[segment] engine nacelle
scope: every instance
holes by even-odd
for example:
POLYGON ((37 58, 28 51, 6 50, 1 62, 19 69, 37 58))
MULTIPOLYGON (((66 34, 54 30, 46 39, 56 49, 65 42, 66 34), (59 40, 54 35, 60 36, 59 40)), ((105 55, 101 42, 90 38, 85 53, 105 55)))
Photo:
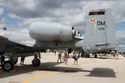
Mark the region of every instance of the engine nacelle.
POLYGON ((30 36, 34 39, 39 41, 48 42, 65 42, 73 40, 72 27, 64 25, 58 23, 46 22, 35 22, 31 24, 29 28, 30 36))

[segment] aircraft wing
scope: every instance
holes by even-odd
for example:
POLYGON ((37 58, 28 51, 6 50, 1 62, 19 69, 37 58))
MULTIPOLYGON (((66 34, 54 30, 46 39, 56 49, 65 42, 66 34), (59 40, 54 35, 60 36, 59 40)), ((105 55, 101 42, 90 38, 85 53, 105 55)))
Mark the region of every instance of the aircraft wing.
POLYGON ((33 47, 35 44, 35 40, 29 40, 27 41, 22 41, 19 43, 26 46, 33 47))
POLYGON ((11 40, 10 38, 9 42, 10 41, 17 44, 24 45, 24 46, 33 47, 35 44, 35 40, 25 40, 19 41, 11 40))
POLYGON ((25 46, 29 47, 33 47, 35 44, 35 40, 30 37, 28 32, 24 32, 26 33, 22 32, 10 31, 3 31, 1 32, 0 33, 0 46, 5 45, 9 45, 16 44, 25 46))

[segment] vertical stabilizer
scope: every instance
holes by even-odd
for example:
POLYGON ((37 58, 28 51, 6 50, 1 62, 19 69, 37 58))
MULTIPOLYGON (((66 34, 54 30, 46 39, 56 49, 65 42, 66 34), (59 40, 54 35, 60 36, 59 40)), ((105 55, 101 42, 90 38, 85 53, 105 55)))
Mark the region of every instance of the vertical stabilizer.
POLYGON ((114 25, 112 17, 110 10, 102 9, 98 9, 100 10, 94 10, 90 11, 88 15, 87 26, 85 32, 85 44, 86 48, 91 48, 95 49, 96 48, 100 50, 101 49, 108 49, 113 48, 114 43, 116 42, 115 40, 115 36, 114 25))

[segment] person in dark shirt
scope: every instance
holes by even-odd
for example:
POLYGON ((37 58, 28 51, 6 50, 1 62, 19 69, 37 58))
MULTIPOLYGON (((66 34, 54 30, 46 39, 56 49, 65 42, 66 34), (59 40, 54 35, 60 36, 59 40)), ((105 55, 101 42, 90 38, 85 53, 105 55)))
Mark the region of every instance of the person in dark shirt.
POLYGON ((25 58, 26 57, 22 56, 20 61, 20 65, 23 65, 24 63, 25 58))
POLYGON ((58 64, 60 60, 60 63, 62 63, 62 52, 59 52, 57 62, 58 64))
POLYGON ((73 55, 73 57, 71 57, 75 60, 74 61, 73 65, 78 65, 78 60, 80 56, 80 53, 78 53, 74 52, 73 55))

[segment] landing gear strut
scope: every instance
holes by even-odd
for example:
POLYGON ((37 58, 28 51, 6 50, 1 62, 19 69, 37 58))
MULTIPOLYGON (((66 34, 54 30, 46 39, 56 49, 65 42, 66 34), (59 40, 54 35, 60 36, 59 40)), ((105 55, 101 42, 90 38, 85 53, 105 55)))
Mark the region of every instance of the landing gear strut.
POLYGON ((12 55, 9 59, 9 61, 10 61, 15 65, 18 61, 18 57, 13 57, 12 55))
POLYGON ((41 62, 39 58, 41 57, 38 58, 39 55, 37 53, 34 57, 34 59, 32 61, 32 65, 35 66, 40 66, 41 62))

